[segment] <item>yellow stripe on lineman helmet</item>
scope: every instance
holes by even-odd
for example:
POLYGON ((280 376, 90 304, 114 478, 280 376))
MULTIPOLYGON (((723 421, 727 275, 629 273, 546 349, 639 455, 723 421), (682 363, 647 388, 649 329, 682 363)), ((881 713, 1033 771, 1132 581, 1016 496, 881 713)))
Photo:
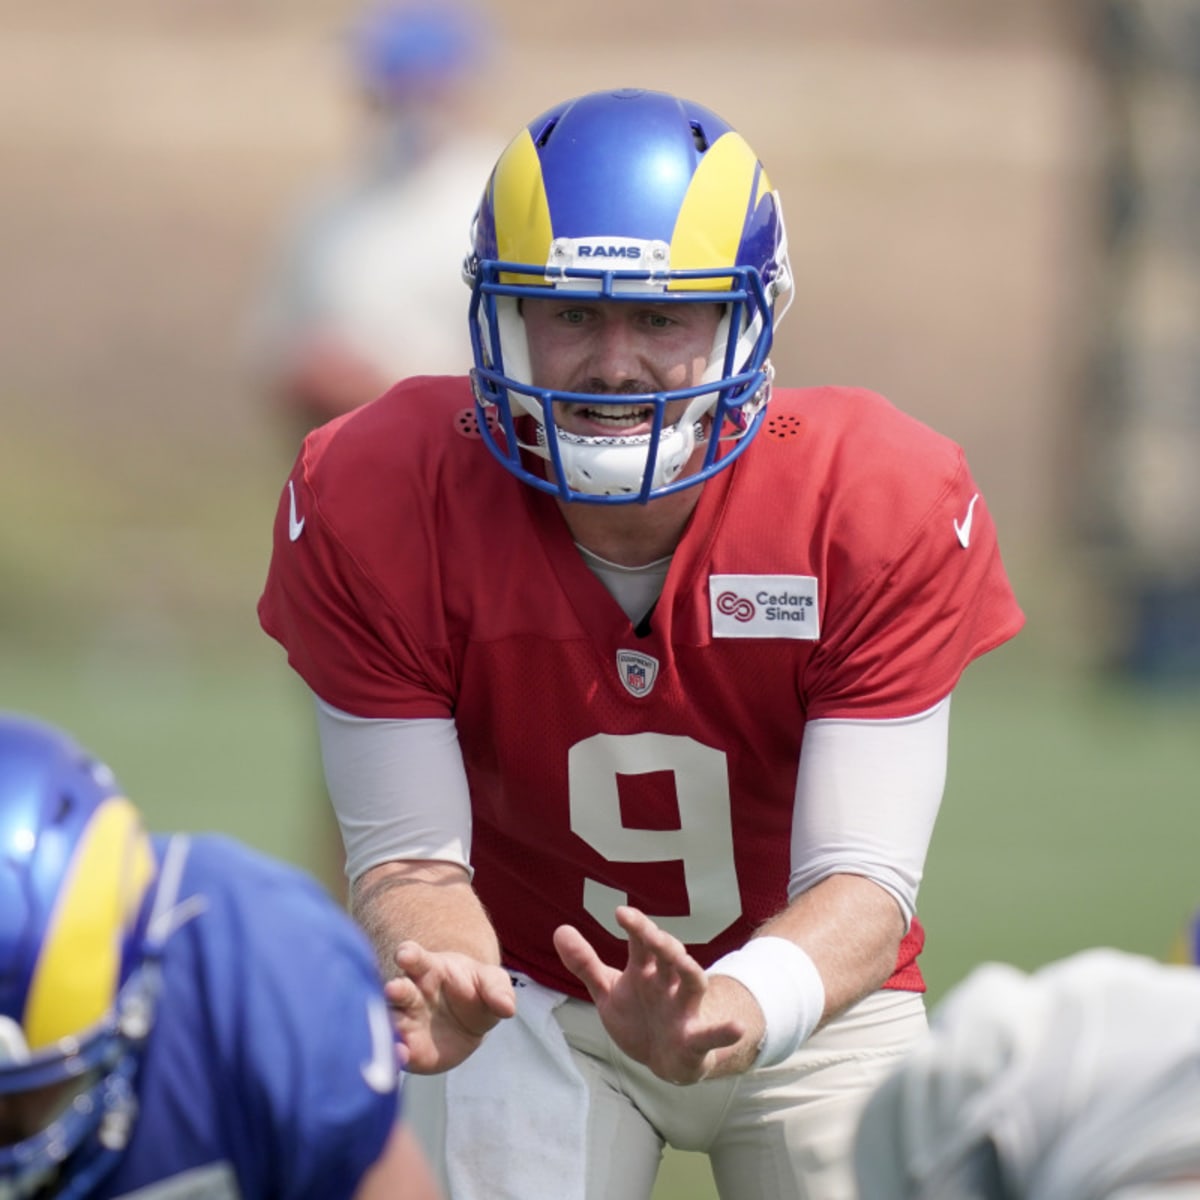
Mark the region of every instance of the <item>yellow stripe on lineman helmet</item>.
POLYGON ((63 876, 30 989, 24 1021, 27 1042, 32 1052, 94 1026, 112 1007, 119 987, 123 945, 156 871, 153 851, 136 808, 125 797, 113 796, 98 805, 63 876))

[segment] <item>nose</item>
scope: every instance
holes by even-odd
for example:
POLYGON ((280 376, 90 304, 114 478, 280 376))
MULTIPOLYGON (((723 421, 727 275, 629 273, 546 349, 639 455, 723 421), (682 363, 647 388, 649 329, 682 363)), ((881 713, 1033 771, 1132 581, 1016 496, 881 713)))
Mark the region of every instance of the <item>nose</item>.
POLYGON ((634 316, 619 305, 604 313, 597 325, 591 348, 589 372, 594 382, 606 391, 643 390, 645 371, 642 354, 641 338, 634 322, 634 316), (631 389, 630 384, 638 385, 631 389))

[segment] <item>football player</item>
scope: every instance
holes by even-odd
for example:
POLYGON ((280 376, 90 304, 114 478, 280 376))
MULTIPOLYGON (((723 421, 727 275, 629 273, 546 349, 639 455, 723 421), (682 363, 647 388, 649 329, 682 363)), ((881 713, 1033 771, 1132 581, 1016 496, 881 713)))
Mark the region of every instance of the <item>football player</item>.
POLYGON ((25 717, 0 713, 0 1196, 15 1200, 49 1197, 96 1200, 134 1195, 229 1200, 276 1197, 280 1200, 435 1200, 440 1193, 407 1125, 398 1120, 398 1073, 394 1038, 370 949, 360 932, 317 885, 297 872, 216 835, 151 837, 108 769, 60 729, 25 717))
POLYGON ((462 234, 477 198, 480 181, 500 146, 474 130, 478 123, 470 115, 471 85, 484 63, 489 42, 482 30, 483 17, 468 0, 385 0, 367 5, 352 21, 346 40, 346 65, 363 113, 362 145, 337 176, 315 183, 299 211, 289 221, 250 320, 249 339, 253 370, 287 432, 289 460, 307 430, 375 397, 405 374, 445 372, 470 350, 463 323, 447 318, 460 310, 462 234), (429 288, 415 296, 405 285, 414 267, 431 278, 429 288))
MULTIPOLYGON (((351 20, 344 46, 345 62, 362 117, 362 142, 334 177, 316 181, 280 239, 247 322, 248 367, 283 436, 281 470, 310 429, 370 400, 404 376, 457 370, 470 352, 470 340, 461 317, 463 233, 501 142, 484 134, 471 113, 476 81, 491 48, 480 10, 469 0, 371 0, 351 20), (415 271, 430 284, 416 293, 406 283, 415 271)), ((317 864, 320 878, 334 894, 345 896, 344 856, 313 746, 313 809, 302 819, 320 821, 313 840, 327 849, 327 858, 317 864)), ((307 692, 297 687, 297 701, 307 719, 307 692)))
POLYGON ((868 1087, 925 1029, 916 896, 944 782, 951 693, 969 662, 1013 636, 1021 625, 987 506, 959 447, 864 389, 773 389, 772 337, 794 291, 779 197, 747 141, 708 108, 664 93, 625 88, 556 104, 520 131, 498 159, 478 209, 467 267, 475 367, 469 376, 413 379, 308 437, 283 491, 260 618, 315 695, 324 765, 346 844, 354 910, 377 946, 416 1088, 443 1072, 430 1130, 456 1200, 499 1196, 646 1200, 665 1144, 707 1152, 725 1200, 851 1197, 850 1140, 868 1087))

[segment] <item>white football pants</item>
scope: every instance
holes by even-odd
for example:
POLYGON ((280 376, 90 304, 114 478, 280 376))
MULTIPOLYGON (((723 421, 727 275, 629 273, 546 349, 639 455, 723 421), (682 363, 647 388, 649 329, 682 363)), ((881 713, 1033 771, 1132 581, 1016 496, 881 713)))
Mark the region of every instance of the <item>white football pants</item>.
POLYGON ((663 1081, 614 1047, 591 1004, 524 985, 518 991, 518 1008, 527 995, 553 996, 549 1026, 564 1033, 568 1050, 543 1052, 519 1040, 518 1017, 495 1028, 474 1056, 448 1076, 407 1076, 403 1089, 405 1115, 416 1130, 450 1200, 649 1200, 665 1146, 708 1154, 721 1200, 854 1200, 855 1191, 850 1150, 859 1110, 876 1082, 927 1029, 925 1007, 920 994, 880 990, 816 1032, 786 1063, 733 1077, 680 1086, 663 1081), (447 1145, 454 1159, 447 1167, 447 1145))

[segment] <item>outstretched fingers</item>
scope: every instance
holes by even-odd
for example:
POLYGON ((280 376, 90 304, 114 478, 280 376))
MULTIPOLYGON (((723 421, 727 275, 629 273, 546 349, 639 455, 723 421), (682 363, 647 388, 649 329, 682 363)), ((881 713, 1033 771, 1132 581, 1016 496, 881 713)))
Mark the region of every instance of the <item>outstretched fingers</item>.
POLYGON ((628 906, 620 906, 615 917, 628 936, 629 942, 628 966, 645 978, 658 977, 680 1002, 691 1003, 697 1001, 707 988, 707 979, 703 969, 678 938, 664 930, 638 909, 628 906))
POLYGON ((632 906, 620 906, 615 917, 628 939, 627 960, 623 971, 606 964, 578 929, 563 925, 554 932, 554 943, 562 963, 586 986, 604 1026, 618 1047, 661 1077, 677 1083, 692 1083, 710 1074, 717 1065, 717 1052, 737 1044, 744 1034, 744 1023, 718 1006, 713 1008, 709 977, 678 938, 659 927, 651 918, 632 906))
POLYGON ((620 976, 620 972, 604 963, 586 938, 574 926, 564 925, 557 928, 553 935, 554 945, 561 961, 586 987, 594 1003, 599 1004, 609 995, 616 981, 620 976))
POLYGON ((503 967, 478 961, 471 956, 451 951, 432 952, 413 942, 403 942, 396 948, 395 961, 399 974, 385 984, 385 995, 392 1008, 394 1027, 404 1042, 409 1070, 422 1073, 447 1069, 466 1058, 495 1024, 516 1014, 516 999, 511 977, 503 967))
POLYGON ((487 1010, 497 1021, 510 1018, 516 1014, 516 997, 512 979, 506 970, 499 968, 484 968, 480 974, 478 989, 480 1000, 487 1010))

